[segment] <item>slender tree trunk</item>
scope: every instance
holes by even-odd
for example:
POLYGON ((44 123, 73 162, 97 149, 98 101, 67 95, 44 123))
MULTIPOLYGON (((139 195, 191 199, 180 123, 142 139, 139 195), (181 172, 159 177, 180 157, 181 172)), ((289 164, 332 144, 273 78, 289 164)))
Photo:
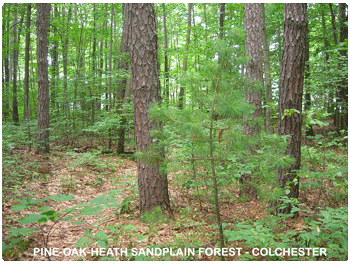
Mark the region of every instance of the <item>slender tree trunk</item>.
MULTIPOLYGON (((121 116, 121 123, 117 133, 118 133, 118 138, 117 153, 120 154, 124 153, 125 137, 126 124, 127 122, 125 115, 123 113, 123 104, 125 97, 127 81, 128 78, 123 78, 120 82, 118 91, 117 92, 118 97, 117 100, 117 105, 118 112, 121 116)), ((120 63, 120 69, 126 72, 131 72, 128 70, 129 66, 127 61, 127 57, 129 57, 128 44, 129 34, 130 36, 129 28, 130 20, 129 13, 127 10, 126 4, 123 4, 123 23, 122 42, 120 52, 123 56, 120 63)))
MULTIPOLYGON (((111 5, 111 18, 110 37, 110 45, 109 64, 109 86, 108 90, 109 98, 109 105, 108 109, 110 118, 111 118, 112 100, 112 63, 113 45, 113 24, 114 10, 114 6, 112 2, 111 5)), ((110 127, 109 132, 108 149, 111 149, 112 147, 112 131, 110 127)))
POLYGON ((163 2, 162 6, 163 10, 163 20, 164 38, 164 66, 165 82, 165 86, 164 84, 165 90, 165 100, 167 105, 169 105, 169 74, 168 55, 168 43, 167 36, 166 17, 165 5, 163 2))
MULTIPOLYGON (((50 82, 52 83, 51 88, 51 104, 53 109, 55 110, 56 108, 56 96, 57 82, 58 84, 57 78, 59 77, 59 73, 58 52, 58 41, 56 40, 53 41, 52 54, 52 79, 54 79, 50 82)), ((59 14, 57 6, 55 6, 54 9, 54 14, 57 19, 59 16, 59 14)), ((58 32, 56 28, 53 28, 53 29, 54 34, 58 34, 56 33, 58 32)))
MULTIPOLYGON (((329 63, 330 53, 329 55, 330 45, 328 40, 326 22, 325 14, 325 10, 321 8, 321 14, 322 32, 324 45, 324 49, 326 68, 328 72, 329 68, 329 63)), ((327 110, 328 112, 333 114, 334 116, 334 91, 330 89, 328 96, 329 97, 325 100, 325 104, 324 106, 327 110)), ((310 106, 311 104, 311 95, 308 91, 305 95, 305 100, 309 100, 307 99, 310 98, 310 106)), ((326 88, 327 84, 324 84, 323 86, 325 90, 329 90, 326 88)), ((308 65, 306 65, 306 66, 306 71, 310 70, 308 65)), ((305 107, 307 106, 306 105, 308 101, 305 102, 305 107)), ((309 77, 305 76, 306 80, 307 79, 309 77)), ((308 89, 308 86, 306 86, 306 89, 308 89)), ((326 5, 324 4, 319 4, 322 5, 326 5)), ((309 133, 312 134, 312 132, 309 133)))
MULTIPOLYGON (((31 135, 29 123, 30 119, 29 98, 29 59, 30 53, 29 55, 30 45, 30 34, 31 14, 31 4, 27 4, 27 9, 26 26, 26 30, 25 51, 25 67, 24 88, 24 118, 27 123, 27 130, 28 142, 31 142, 31 135)), ((31 143, 29 143, 29 152, 31 149, 31 143)))
MULTIPOLYGON (((219 20, 219 39, 223 40, 224 38, 224 31, 225 13, 225 3, 219 3, 219 11, 220 15, 219 20)), ((218 58, 219 64, 222 64, 224 59, 223 56, 225 54, 219 54, 219 60, 218 58)))
POLYGON ((49 91, 48 68, 48 41, 47 36, 50 17, 50 11, 51 7, 50 4, 44 4, 38 3, 37 6, 37 61, 38 95, 38 118, 37 141, 38 147, 37 145, 36 154, 45 154, 50 152, 49 139, 49 91))
MULTIPOLYGON (((310 110, 311 108, 311 94, 309 90, 310 80, 310 76, 309 57, 309 39, 307 36, 306 45, 306 49, 305 68, 305 76, 304 80, 305 90, 305 100, 304 109, 306 110, 310 110)), ((311 124, 307 130, 306 128, 306 136, 315 136, 315 134, 312 126, 311 124)))
POLYGON ((16 124, 18 125, 19 123, 18 105, 17 100, 17 76, 18 56, 18 50, 19 48, 17 42, 17 22, 18 24, 17 15, 17 11, 18 3, 14 4, 15 7, 14 14, 13 37, 13 42, 14 46, 13 51, 13 87, 12 91, 13 95, 12 100, 12 121, 16 124))
POLYGON ((25 67, 24 88, 24 117, 26 121, 29 121, 29 60, 30 40, 30 33, 31 13, 31 4, 27 4, 27 9, 26 26, 26 30, 25 51, 25 67))
POLYGON ((266 110, 266 117, 265 121, 266 131, 267 134, 273 134, 272 117, 272 111, 270 106, 269 105, 272 101, 272 94, 271 75, 270 71, 269 52, 269 47, 267 39, 266 31, 265 16, 265 11, 264 4, 262 4, 262 40, 263 50, 262 48, 263 56, 264 71, 265 79, 264 77, 265 91, 265 104, 269 106, 265 108, 266 110))
MULTIPOLYGON (((279 106, 279 135, 289 135, 288 141, 289 145, 287 150, 287 154, 293 157, 295 161, 289 168, 279 170, 278 183, 281 188, 289 191, 285 194, 292 199, 297 199, 299 195, 299 180, 296 171, 300 168, 301 154, 301 147, 302 107, 302 97, 303 91, 304 71, 306 55, 307 27, 307 4, 285 4, 284 19, 283 51, 280 75, 279 106), (285 111, 289 111, 288 115, 285 111)), ((290 213, 292 207, 290 205, 283 209, 276 208, 277 213, 290 213)))
MULTIPOLYGON (((5 34, 7 35, 3 35, 3 50, 5 46, 5 51, 3 54, 4 75, 3 78, 4 81, 3 86, 3 92, 2 96, 3 102, 3 121, 7 121, 8 118, 9 120, 10 114, 10 107, 9 98, 10 90, 9 86, 10 78, 10 57, 9 50, 10 44, 9 39, 9 33, 5 34)), ((4 20, 2 26, 3 32, 5 32, 5 23, 6 25, 7 32, 9 32, 10 26, 9 16, 10 12, 10 4, 4 4, 3 8, 3 12, 5 15, 5 10, 7 11, 6 24, 4 20)))
POLYGON ((335 24, 335 15, 333 11, 333 4, 331 3, 329 3, 330 12, 331 16, 331 21, 332 27, 333 39, 336 46, 338 44, 337 33, 336 27, 335 24))
POLYGON ((65 6, 63 6, 63 13, 62 11, 63 19, 63 24, 65 24, 65 30, 63 31, 63 35, 64 37, 62 50, 63 66, 63 79, 64 77, 63 86, 63 98, 64 96, 63 105, 63 112, 66 116, 67 118, 69 114, 69 110, 68 89, 68 55, 69 39, 68 35, 69 35, 68 25, 70 24, 72 9, 70 5, 68 12, 68 16, 64 15, 66 14, 65 10, 65 6))
POLYGON ((91 113, 91 124, 94 125, 95 121, 95 108, 96 98, 95 100, 94 95, 96 84, 96 48, 97 44, 96 37, 96 5, 94 2, 93 7, 94 24, 93 33, 93 41, 92 60, 92 72, 93 76, 92 81, 92 87, 89 86, 89 91, 91 103, 90 105, 91 113))
MULTIPOLYGON (((343 74, 340 78, 342 79, 337 86, 336 105, 335 124, 338 134, 340 134, 340 130, 348 130, 348 80, 347 75, 343 74)), ((347 27, 348 18, 346 14, 347 4, 343 3, 339 3, 339 44, 345 44, 345 42, 348 38, 348 25, 347 27)), ((348 56, 347 53, 347 49, 341 46, 340 51, 340 55, 342 59, 339 63, 339 68, 348 68, 347 61, 348 56)))
MULTIPOLYGON (((183 73, 186 73, 187 69, 188 53, 190 42, 191 24, 191 14, 193 5, 192 3, 188 3, 188 12, 187 29, 186 44, 185 49, 185 53, 183 63, 183 73)), ((185 89, 184 85, 181 85, 180 87, 179 100, 179 108, 182 109, 183 109, 185 97, 185 89)))
POLYGON ((132 79, 135 134, 136 151, 139 153, 138 160, 138 179, 140 208, 141 214, 153 209, 154 207, 159 206, 164 210, 171 212, 168 191, 168 184, 166 172, 162 169, 162 165, 164 158, 164 148, 154 140, 151 131, 161 129, 161 123, 149 118, 148 111, 153 103, 161 102, 160 90, 158 56, 157 33, 156 28, 154 4, 140 4, 128 4, 126 6, 130 16, 129 32, 131 33, 129 40, 129 45, 132 79))

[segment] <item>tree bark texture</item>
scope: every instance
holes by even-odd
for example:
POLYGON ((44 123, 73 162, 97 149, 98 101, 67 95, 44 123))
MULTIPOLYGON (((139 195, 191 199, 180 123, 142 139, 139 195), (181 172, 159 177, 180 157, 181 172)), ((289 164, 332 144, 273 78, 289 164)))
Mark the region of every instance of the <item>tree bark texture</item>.
POLYGON ((36 154, 44 154, 50 152, 49 141, 49 91, 48 68, 48 41, 47 37, 50 14, 51 4, 38 3, 37 6, 37 70, 38 92, 38 116, 37 139, 37 147, 36 154))
POLYGON ((161 129, 161 124, 149 118, 148 111, 153 103, 160 103, 160 88, 157 37, 157 30, 155 20, 155 13, 154 4, 148 4, 141 3, 137 4, 127 4, 126 7, 130 15, 129 30, 129 41, 130 63, 132 79, 133 107, 134 115, 135 135, 136 151, 143 154, 138 159, 138 179, 140 210, 141 214, 152 209, 157 206, 161 206, 164 211, 164 209, 170 211, 170 202, 168 192, 168 186, 167 175, 161 168, 162 161, 164 160, 164 149, 155 142, 153 142, 152 130, 157 130, 161 129))
MULTIPOLYGON (((125 137, 125 133, 127 121, 125 116, 125 112, 123 109, 123 102, 124 104, 127 82, 128 77, 124 77, 120 82, 119 88, 117 92, 117 106, 118 112, 121 116, 122 114, 120 127, 117 132, 118 136, 117 153, 120 154, 124 153, 125 137)), ((130 23, 129 18, 129 14, 126 9, 126 5, 124 2, 123 7, 123 24, 122 41, 120 53, 123 54, 120 64, 120 69, 129 72, 129 67, 127 59, 126 54, 130 55, 129 54, 128 45, 128 41, 129 35, 128 28, 130 23)), ((126 100, 125 102, 127 102, 127 98, 126 100)))
MULTIPOLYGON (((255 109, 254 113, 249 116, 244 116, 243 129, 243 134, 251 135, 254 136, 260 133, 260 126, 257 119, 262 115, 262 109, 261 104, 262 96, 261 87, 263 79, 262 74, 262 4, 256 3, 245 3, 244 6, 245 7, 244 24, 246 32, 245 47, 247 56, 251 58, 248 62, 246 70, 247 80, 245 90, 245 100, 256 108, 255 109)), ((254 188, 251 175, 246 173, 241 176, 239 181, 241 185, 239 194, 241 197, 244 193, 250 198, 256 197, 257 193, 255 186, 254 188)))
MULTIPOLYGON (((280 135, 289 135, 288 141, 289 145, 287 149, 287 154, 295 158, 295 162, 287 169, 279 170, 278 183, 282 189, 287 189, 287 183, 292 182, 296 178, 298 182, 289 184, 289 192, 288 197, 293 198, 298 198, 299 194, 299 180, 295 171, 300 168, 301 154, 301 149, 302 103, 304 73, 306 54, 307 28, 307 4, 300 4, 293 3, 289 4, 285 4, 284 19, 284 27, 283 50, 280 75, 279 102, 279 125, 278 130, 280 135), (284 116, 285 110, 292 109, 297 110, 284 116)), ((291 205, 284 209, 276 209, 280 213, 291 213, 291 205)))
POLYGON ((244 22, 246 34, 245 46, 247 55, 251 58, 247 64, 246 73, 248 79, 246 87, 245 98, 247 102, 255 106, 255 112, 249 117, 245 117, 246 119, 243 125, 243 131, 245 134, 256 135, 260 132, 260 127, 258 124, 256 119, 262 115, 262 108, 261 103, 262 97, 261 86, 263 81, 262 74, 262 4, 256 3, 244 3, 245 13, 244 22))

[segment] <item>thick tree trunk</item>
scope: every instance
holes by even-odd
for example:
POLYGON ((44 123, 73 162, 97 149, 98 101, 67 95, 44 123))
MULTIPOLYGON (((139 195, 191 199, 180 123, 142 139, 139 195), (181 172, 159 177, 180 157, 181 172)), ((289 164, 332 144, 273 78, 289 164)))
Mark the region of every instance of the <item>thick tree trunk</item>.
MULTIPOLYGON (((279 104, 279 135, 289 135, 288 141, 289 145, 287 150, 287 154, 293 157, 296 161, 287 169, 279 170, 278 183, 282 189, 289 189, 287 195, 291 199, 298 198, 299 194, 299 180, 295 171, 300 168, 301 154, 301 147, 302 107, 303 84, 304 78, 304 71, 306 55, 307 27, 307 4, 285 4, 284 19, 284 27, 283 50, 280 75, 279 104), (289 110, 289 114, 285 114, 285 110, 289 110), (292 181, 296 178, 296 182, 292 181)), ((291 207, 290 205, 284 209, 277 209, 278 213, 291 213, 291 207)))
MULTIPOLYGON (((245 43, 246 53, 251 58, 247 65, 246 71, 247 79, 246 83, 245 100, 256 108, 255 109, 254 113, 249 116, 244 116, 243 133, 249 135, 254 136, 260 134, 260 126, 257 119, 262 115, 262 108, 261 104, 262 96, 261 88, 263 79, 262 74, 262 4, 257 3, 255 4, 245 3, 244 5, 245 9, 244 22, 246 33, 246 39, 245 43)), ((241 186, 240 193, 240 197, 244 193, 251 198, 256 197, 257 192, 252 183, 251 175, 247 174, 243 174, 240 179, 241 186)))
POLYGON ((44 4, 38 3, 37 6, 37 67, 38 89, 38 118, 37 141, 38 147, 37 145, 36 154, 44 154, 50 152, 49 141, 49 91, 48 68, 48 41, 47 37, 49 21, 50 17, 50 11, 51 7, 50 4, 44 4))
POLYGON ((245 3, 245 19, 244 21, 246 33, 246 40, 245 44, 247 56, 251 57, 251 59, 248 63, 246 69, 246 74, 248 78, 245 94, 246 101, 255 107, 254 113, 250 116, 244 118, 246 119, 243 125, 243 131, 245 134, 256 135, 260 133, 260 126, 256 120, 262 115, 262 105, 261 107, 262 95, 261 88, 263 80, 262 73, 262 37, 261 39, 262 31, 262 4, 255 4, 245 3))
POLYGON ((168 192, 168 185, 167 176, 165 170, 161 168, 164 157, 164 150, 157 141, 153 142, 152 130, 157 130, 161 129, 161 124, 149 118, 148 111, 152 104, 161 102, 160 91, 159 72, 158 57, 157 34, 156 28, 154 4, 126 4, 130 17, 129 31, 131 34, 129 40, 130 56, 132 79, 134 119, 136 151, 142 155, 138 157, 138 179, 140 208, 141 214, 152 209, 157 206, 161 206, 163 210, 170 211, 170 202, 168 192))
MULTIPOLYGON (((9 99, 10 90, 9 86, 10 78, 10 61, 9 46, 10 48, 9 41, 9 34, 5 34, 7 35, 3 35, 3 50, 6 46, 5 51, 3 54, 4 75, 3 78, 4 81, 2 89, 3 89, 2 100, 3 98, 3 108, 2 106, 3 114, 3 121, 6 121, 10 116, 10 104, 8 99, 9 99)), ((11 5, 8 4, 4 5, 3 13, 5 13, 5 9, 7 6, 7 9, 6 28, 8 32, 10 28, 9 13, 10 15, 10 6, 11 5)), ((5 32, 5 21, 3 21, 3 25, 2 26, 3 32, 5 32)))

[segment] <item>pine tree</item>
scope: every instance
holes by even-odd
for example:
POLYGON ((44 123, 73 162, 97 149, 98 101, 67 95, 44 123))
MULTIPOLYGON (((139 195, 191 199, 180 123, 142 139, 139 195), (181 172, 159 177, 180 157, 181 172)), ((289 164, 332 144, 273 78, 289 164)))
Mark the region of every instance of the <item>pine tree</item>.
POLYGON ((37 60, 38 82, 38 115, 37 144, 36 154, 44 154, 50 152, 49 139, 49 91, 48 68, 48 40, 47 38, 49 22, 51 5, 38 3, 37 6, 37 60))
POLYGON ((127 4, 127 11, 130 17, 129 31, 131 34, 129 38, 129 48, 131 65, 133 96, 133 102, 135 133, 136 150, 139 154, 138 161, 138 179, 140 208, 141 214, 151 210, 157 206, 161 206, 163 210, 171 211, 168 190, 168 184, 166 172, 161 168, 164 157, 164 150, 162 146, 158 144, 156 140, 152 135, 152 131, 161 129, 161 124, 151 118, 150 120, 148 111, 153 103, 160 103, 160 87, 159 74, 158 55, 157 32, 155 20, 155 13, 154 4, 127 4))

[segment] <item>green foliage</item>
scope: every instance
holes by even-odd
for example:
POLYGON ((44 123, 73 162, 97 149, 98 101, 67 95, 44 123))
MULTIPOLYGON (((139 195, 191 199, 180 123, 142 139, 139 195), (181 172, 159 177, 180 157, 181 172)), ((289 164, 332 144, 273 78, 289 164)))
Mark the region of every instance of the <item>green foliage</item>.
MULTIPOLYGON (((294 247, 313 248, 327 248, 326 252, 327 256, 320 257, 325 260, 346 260, 348 252, 348 240, 347 236, 348 230, 348 212, 347 207, 342 207, 335 209, 329 207, 312 218, 306 218, 306 227, 301 231, 295 231, 291 230, 286 232, 279 232, 283 226, 283 222, 278 217, 272 216, 263 220, 253 222, 241 222, 234 225, 233 228, 224 230, 224 233, 228 241, 239 241, 240 245, 244 244, 251 248, 272 248, 273 250, 277 248, 290 248, 294 247)), ((267 260, 281 260, 281 256, 267 256, 267 260)), ((308 260, 316 260, 314 256, 304 256, 308 260)), ((300 260, 299 256, 298 258, 290 258, 290 260, 300 260)), ((247 256, 243 255, 241 259, 246 259, 247 256)))
MULTIPOLYGON (((119 206, 117 200, 113 197, 114 193, 112 192, 111 196, 103 195, 91 200, 90 200, 88 204, 79 204, 73 207, 60 211, 56 211, 47 206, 37 207, 44 204, 47 199, 55 200, 53 201, 60 203, 68 201, 74 201, 74 196, 62 194, 54 195, 39 200, 35 200, 31 197, 20 200, 20 204, 12 206, 12 210, 19 211, 30 209, 38 211, 38 213, 30 213, 16 221, 24 225, 29 224, 34 224, 37 228, 32 229, 24 228, 19 229, 15 228, 10 229, 10 235, 5 238, 6 239, 12 238, 8 244, 5 243, 5 250, 10 250, 24 238, 31 235, 33 233, 39 231, 43 239, 44 248, 46 247, 51 235, 53 231, 53 227, 60 221, 71 221, 77 218, 84 218, 84 217, 98 214, 102 212, 102 208, 118 208, 119 206), (48 230, 44 229, 40 226, 44 223, 48 223, 48 230), (18 237, 19 233, 22 236, 18 237)), ((87 236, 78 241, 79 245, 92 240, 96 242, 100 246, 108 246, 108 237, 104 232, 99 231, 93 236, 90 231, 87 236)), ((73 224, 78 225, 85 223, 79 220, 77 221, 73 221, 73 224)))
POLYGON ((327 206, 326 210, 321 211, 317 220, 312 219, 314 218, 309 218, 307 222, 310 227, 311 231, 300 234, 301 241, 306 245, 310 247, 327 247, 327 257, 330 259, 334 259, 343 260, 347 259, 348 253, 348 207, 341 207, 336 209, 328 207, 327 206))
POLYGON ((84 248, 85 247, 93 247, 95 242, 97 246, 98 246, 102 248, 108 248, 109 243, 108 240, 109 236, 103 231, 97 231, 95 235, 93 235, 91 230, 88 230, 84 231, 85 236, 79 239, 75 246, 76 247, 84 248))
MULTIPOLYGON (((173 172, 172 184, 180 186, 179 190, 200 203, 205 200, 213 203, 213 166, 215 170, 219 199, 231 197, 230 190, 239 188, 239 180, 243 174, 251 176, 251 186, 257 190, 259 200, 265 202, 282 201, 281 207, 291 205, 293 211, 313 216, 301 231, 285 231, 284 217, 268 217, 262 221, 237 223, 231 230, 226 226, 225 235, 230 242, 242 241, 250 247, 288 247, 295 246, 326 247, 328 255, 324 260, 345 260, 347 256, 347 208, 343 206, 348 197, 348 160, 347 131, 340 131, 340 135, 333 133, 316 135, 309 146, 302 146, 302 168, 297 172, 301 190, 316 195, 312 205, 307 204, 313 211, 307 211, 300 201, 287 197, 289 189, 281 190, 276 184, 276 170, 293 164, 293 159, 284 153, 289 138, 261 133, 255 137, 242 135, 242 116, 255 110, 243 100, 244 85, 254 85, 244 78, 243 73, 247 59, 245 55, 244 4, 226 3, 224 40, 218 38, 218 4, 194 4, 194 16, 191 28, 191 42, 186 53, 187 6, 183 3, 165 4, 168 33, 169 86, 165 85, 164 58, 164 30, 158 30, 158 38, 161 84, 170 90, 169 107, 155 106, 151 111, 152 117, 161 120, 165 125, 162 131, 151 131, 156 146, 165 147, 167 156, 162 167, 163 172, 173 172), (185 87, 185 106, 183 110, 177 109, 179 85, 185 87), (188 64, 187 71, 183 72, 181 64, 186 56, 188 64)), ((49 64, 50 90, 50 144, 61 149, 72 149, 80 145, 96 149, 85 153, 66 152, 71 170, 82 166, 97 176, 92 186, 99 187, 116 171, 114 162, 102 161, 99 156, 111 137, 113 146, 118 139, 116 131, 121 127, 121 118, 126 117, 126 138, 129 145, 134 146, 132 132, 133 124, 132 103, 121 104, 120 93, 122 89, 120 81, 130 76, 129 72, 117 67, 128 55, 112 52, 104 44, 113 39, 113 49, 120 51, 123 20, 121 3, 114 3, 114 26, 111 36, 110 27, 111 5, 87 3, 77 4, 52 4, 50 22, 52 29, 49 35, 49 57, 53 58, 56 50, 59 54, 58 69, 63 69, 62 55, 65 39, 69 39, 67 74, 55 71, 53 61, 49 64), (112 96, 107 97, 110 80, 112 85, 112 96), (112 62, 112 69, 105 63, 110 55, 112 62), (112 99, 111 113, 106 109, 112 99), (58 15, 55 9, 67 11, 58 15), (69 8, 72 16, 68 23, 69 8)), ((29 107, 31 120, 23 122, 23 80, 18 79, 17 96, 21 123, 17 126, 10 122, 12 91, 12 76, 6 76, 6 59, 14 52, 13 37, 14 4, 3 4, 3 55, 4 61, 2 147, 3 202, 18 201, 10 210, 25 216, 16 220, 18 224, 36 226, 32 228, 11 226, 3 242, 3 254, 16 254, 27 247, 34 232, 40 232, 45 247, 59 221, 70 221, 76 225, 83 225, 86 217, 97 216, 106 208, 113 208, 116 215, 134 211, 137 186, 135 177, 130 175, 110 180, 119 188, 66 210, 53 210, 46 202, 61 204, 74 200, 74 196, 65 194, 53 195, 37 200, 24 183, 45 178, 38 171, 41 161, 27 161, 25 153, 35 146, 36 120, 37 114, 36 59, 33 38, 31 42, 29 107), (114 197, 131 191, 119 201, 114 197), (122 178, 127 186, 119 186, 122 178)), ((311 93, 311 108, 302 112, 305 128, 312 126, 323 129, 331 123, 329 118, 339 106, 339 85, 348 78, 347 57, 339 54, 347 49, 347 43, 334 43, 331 17, 328 4, 308 3, 310 57, 308 77, 305 83, 305 93, 311 93)), ((79 242, 81 246, 101 246, 116 245, 122 241, 139 241, 150 240, 157 231, 152 229, 152 223, 160 224, 166 222, 160 208, 142 215, 142 220, 149 225, 149 234, 139 234, 136 225, 109 225, 110 235, 100 229, 93 233, 90 229, 79 242)), ((276 114, 278 106, 278 84, 282 51, 283 25, 283 4, 265 3, 266 29, 269 46, 273 92, 273 100, 269 105, 276 114)), ((186 232, 186 239, 180 234, 170 247, 202 246, 194 233, 186 232)), ((191 207, 179 210, 180 216, 174 225, 184 228, 197 223, 189 217, 195 215, 191 207)), ((157 147, 146 153, 137 153, 136 157, 151 164, 161 162, 157 147)), ((60 178, 67 190, 74 189, 77 181, 73 172, 60 178)), ((161 21, 163 4, 156 4, 156 15, 161 21)), ((24 71, 24 57, 20 55, 18 68, 22 75, 24 71)), ((138 256, 129 260, 156 260, 146 256, 138 256)), ((24 54, 24 40, 20 39, 19 54, 24 54)), ((26 4, 18 4, 19 17, 26 4)), ((18 25, 18 36, 23 37, 23 28, 18 25)), ((339 36, 339 19, 336 17, 336 32, 339 36)), ((35 23, 31 23, 30 31, 35 35, 35 23)), ((284 116, 295 114, 295 110, 289 109, 284 116)), ((337 15, 339 6, 333 3, 333 10, 337 15)), ((207 236, 211 241, 215 234, 208 231, 207 236)), ((241 259, 257 259, 249 254, 241 259)), ((263 126, 261 120, 250 120, 263 126)), ((164 256, 161 260, 169 260, 169 256, 164 256)), ((249 199, 242 197, 239 202, 249 199)), ((210 215, 210 221, 216 220, 210 215)), ((107 257, 100 260, 112 260, 107 257)))
POLYGON ((118 213, 122 214, 127 212, 130 211, 131 207, 130 209, 130 206, 132 199, 131 197, 126 197, 122 202, 122 204, 120 208, 120 212, 118 213))
POLYGON ((163 211, 160 206, 156 206, 158 207, 153 208, 153 210, 145 212, 141 217, 141 221, 147 224, 157 224, 167 222, 170 220, 165 216, 163 211))

